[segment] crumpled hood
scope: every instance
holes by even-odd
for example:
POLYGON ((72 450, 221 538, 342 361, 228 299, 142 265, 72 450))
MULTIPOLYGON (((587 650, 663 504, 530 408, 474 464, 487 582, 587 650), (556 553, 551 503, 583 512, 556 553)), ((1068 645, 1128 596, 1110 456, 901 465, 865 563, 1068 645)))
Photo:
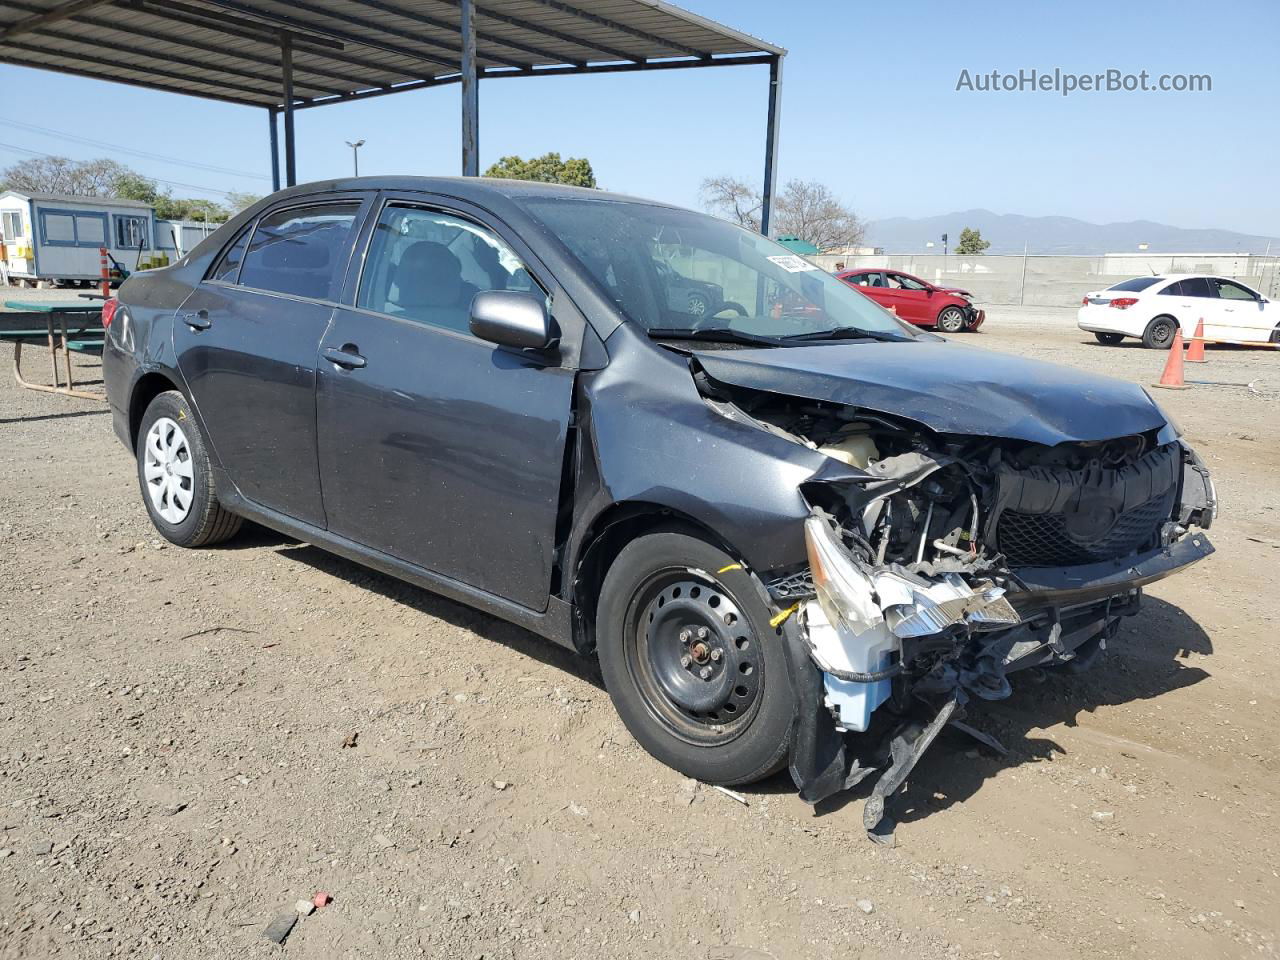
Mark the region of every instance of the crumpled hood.
POLYGON ((998 437, 1051 445, 1072 441, 1095 441, 1136 434, 1166 426, 1166 418, 1143 390, 1134 384, 1057 365, 946 342, 916 342, 828 343, 802 347, 731 350, 694 350, 695 356, 710 377, 726 384, 780 394, 840 403, 909 418, 941 433, 998 437))

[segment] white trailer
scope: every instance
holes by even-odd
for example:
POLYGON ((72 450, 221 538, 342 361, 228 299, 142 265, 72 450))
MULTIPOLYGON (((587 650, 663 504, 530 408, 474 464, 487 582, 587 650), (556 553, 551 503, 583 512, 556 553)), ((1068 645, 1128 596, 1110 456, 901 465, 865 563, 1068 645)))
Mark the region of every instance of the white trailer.
POLYGON ((220 224, 200 221, 190 221, 164 220, 156 219, 155 225, 156 248, 161 254, 167 255, 171 261, 183 257, 202 240, 216 230, 220 224))
POLYGON ((101 278, 100 249, 105 246, 118 265, 130 272, 156 254, 154 209, 146 203, 119 199, 10 191, 0 194, 0 244, 9 281, 35 286, 39 282, 95 282, 101 278))

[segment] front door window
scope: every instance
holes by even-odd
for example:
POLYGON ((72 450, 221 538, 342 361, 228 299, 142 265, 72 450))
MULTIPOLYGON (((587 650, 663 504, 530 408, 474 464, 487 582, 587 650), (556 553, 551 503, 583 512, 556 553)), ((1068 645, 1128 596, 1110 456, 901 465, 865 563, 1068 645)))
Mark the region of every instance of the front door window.
POLYGON ((463 333, 469 332, 470 303, 477 292, 496 290, 542 293, 518 257, 490 231, 466 220, 438 211, 391 204, 383 210, 373 236, 360 285, 356 306, 376 312, 401 317, 463 333))

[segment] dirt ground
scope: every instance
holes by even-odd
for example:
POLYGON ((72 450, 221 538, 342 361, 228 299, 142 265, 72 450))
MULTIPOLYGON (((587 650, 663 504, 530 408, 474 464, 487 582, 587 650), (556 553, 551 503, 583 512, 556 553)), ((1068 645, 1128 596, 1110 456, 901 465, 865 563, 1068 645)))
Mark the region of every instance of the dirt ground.
MULTIPOLYGON (((520 630, 315 549, 255 528, 223 548, 189 552, 165 545, 147 523, 129 454, 115 441, 101 405, 0 387, 0 958, 325 958, 747 958, 1212 957, 1274 956, 1280 915, 1277 617, 1273 603, 1280 537, 1280 353, 1219 348, 1188 376, 1230 384, 1159 394, 1214 472, 1223 505, 1213 558, 1155 587, 1101 664, 1087 675, 1017 675, 1012 699, 985 707, 973 721, 1012 748, 1007 759, 979 753, 958 734, 945 734, 911 779, 895 850, 868 843, 859 824, 864 791, 811 811, 783 776, 745 791, 747 806, 658 765, 634 744, 615 715, 594 668, 520 630), (282 949, 262 937, 269 920, 321 890, 334 902, 298 922, 282 949)), ((975 344, 1152 383, 1165 356, 1135 347, 1102 348, 1076 330, 1070 310, 995 308, 975 344)))

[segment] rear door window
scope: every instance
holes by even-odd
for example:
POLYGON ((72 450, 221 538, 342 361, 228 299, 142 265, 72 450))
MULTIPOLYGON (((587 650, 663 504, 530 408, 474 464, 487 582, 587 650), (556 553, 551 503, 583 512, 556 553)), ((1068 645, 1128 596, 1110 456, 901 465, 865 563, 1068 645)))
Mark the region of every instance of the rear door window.
POLYGON ((239 284, 246 287, 311 299, 330 299, 335 281, 345 267, 354 221, 360 206, 359 201, 342 201, 279 210, 260 218, 252 235, 239 274, 239 284))

